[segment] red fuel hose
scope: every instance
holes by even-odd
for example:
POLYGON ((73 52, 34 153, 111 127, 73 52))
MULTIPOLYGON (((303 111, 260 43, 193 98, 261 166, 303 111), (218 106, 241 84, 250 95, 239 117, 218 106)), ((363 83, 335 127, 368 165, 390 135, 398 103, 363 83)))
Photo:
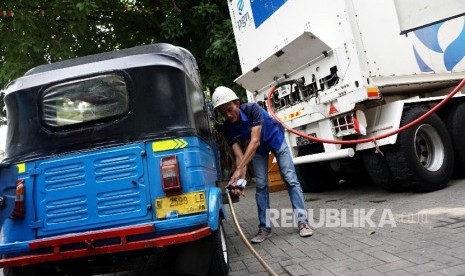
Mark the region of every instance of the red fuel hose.
POLYGON ((277 86, 272 87, 267 96, 266 104, 269 111, 272 117, 280 123, 285 128, 290 132, 307 139, 312 141, 331 144, 357 144, 361 143, 372 142, 397 134, 419 123, 423 120, 430 115, 435 112, 445 104, 457 93, 465 86, 465 78, 454 88, 454 90, 450 93, 441 101, 427 112, 418 118, 411 122, 395 130, 374 137, 352 140, 334 140, 330 139, 318 138, 312 135, 307 134, 293 129, 280 120, 275 113, 271 105, 272 94, 276 91, 277 86))

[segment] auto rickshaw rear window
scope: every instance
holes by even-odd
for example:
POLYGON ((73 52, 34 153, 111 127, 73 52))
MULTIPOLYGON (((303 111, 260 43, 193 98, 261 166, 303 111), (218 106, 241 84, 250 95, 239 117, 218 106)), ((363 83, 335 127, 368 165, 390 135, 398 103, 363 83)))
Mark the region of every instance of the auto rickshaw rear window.
POLYGON ((128 90, 127 85, 123 76, 116 74, 107 74, 63 83, 47 88, 42 95, 40 104, 42 112, 42 119, 45 124, 52 127, 61 127, 82 124, 89 122, 109 119, 127 112, 129 104, 128 90))

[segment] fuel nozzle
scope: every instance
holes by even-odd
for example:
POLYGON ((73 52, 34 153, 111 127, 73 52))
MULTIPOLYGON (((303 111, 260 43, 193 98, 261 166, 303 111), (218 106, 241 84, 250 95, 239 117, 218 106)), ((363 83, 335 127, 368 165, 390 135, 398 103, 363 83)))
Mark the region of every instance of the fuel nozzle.
POLYGON ((246 187, 247 181, 244 179, 238 179, 235 184, 236 185, 229 185, 225 187, 227 188, 229 192, 230 191, 234 188, 240 189, 242 190, 246 187))
POLYGON ((245 196, 243 191, 246 186, 247 182, 245 179, 238 179, 235 183, 234 185, 228 185, 224 188, 226 188, 225 192, 230 194, 231 199, 233 203, 238 202, 239 202, 239 195, 242 194, 242 196, 245 196), (234 193, 233 191, 234 189, 234 193))
POLYGON ((242 190, 246 187, 247 181, 244 179, 238 179, 233 187, 233 185, 227 185, 225 188, 225 194, 223 194, 223 202, 225 203, 229 203, 227 199, 227 197, 226 193, 229 193, 232 203, 235 203, 240 201, 240 199, 239 195, 231 192, 233 189, 237 189, 242 190))
POLYGON ((241 188, 239 189, 244 189, 246 187, 247 181, 244 179, 238 179, 236 183, 236 187, 241 188))

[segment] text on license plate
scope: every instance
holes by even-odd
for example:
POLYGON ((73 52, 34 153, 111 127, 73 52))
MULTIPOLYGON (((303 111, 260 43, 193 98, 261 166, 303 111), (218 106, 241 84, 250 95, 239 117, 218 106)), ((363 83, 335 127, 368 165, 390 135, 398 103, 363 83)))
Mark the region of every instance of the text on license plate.
POLYGON ((164 218, 173 213, 177 213, 179 215, 183 215, 196 213, 203 212, 207 210, 206 198, 205 197, 205 191, 199 192, 193 192, 180 195, 160 198, 155 199, 155 203, 156 215, 157 218, 164 218))

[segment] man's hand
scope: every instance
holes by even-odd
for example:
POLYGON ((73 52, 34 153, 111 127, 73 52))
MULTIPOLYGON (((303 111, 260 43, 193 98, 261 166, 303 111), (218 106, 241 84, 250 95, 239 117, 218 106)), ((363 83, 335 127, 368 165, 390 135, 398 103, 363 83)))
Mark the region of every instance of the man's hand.
POLYGON ((230 179, 228 183, 228 185, 234 184, 235 185, 238 180, 242 178, 243 179, 245 179, 245 169, 243 170, 236 169, 230 179))
POLYGON ((245 196, 245 193, 244 188, 237 186, 236 187, 236 183, 232 184, 228 184, 226 187, 229 191, 232 194, 238 196, 245 196))
POLYGON ((242 179, 243 183, 244 182, 245 174, 246 173, 242 173, 241 170, 236 170, 232 177, 231 178, 227 186, 226 187, 230 192, 231 193, 238 196, 240 195, 245 196, 245 190, 244 192, 245 183, 244 186, 237 185, 239 179, 242 179), (240 172, 236 178, 235 176, 236 172, 240 172))

